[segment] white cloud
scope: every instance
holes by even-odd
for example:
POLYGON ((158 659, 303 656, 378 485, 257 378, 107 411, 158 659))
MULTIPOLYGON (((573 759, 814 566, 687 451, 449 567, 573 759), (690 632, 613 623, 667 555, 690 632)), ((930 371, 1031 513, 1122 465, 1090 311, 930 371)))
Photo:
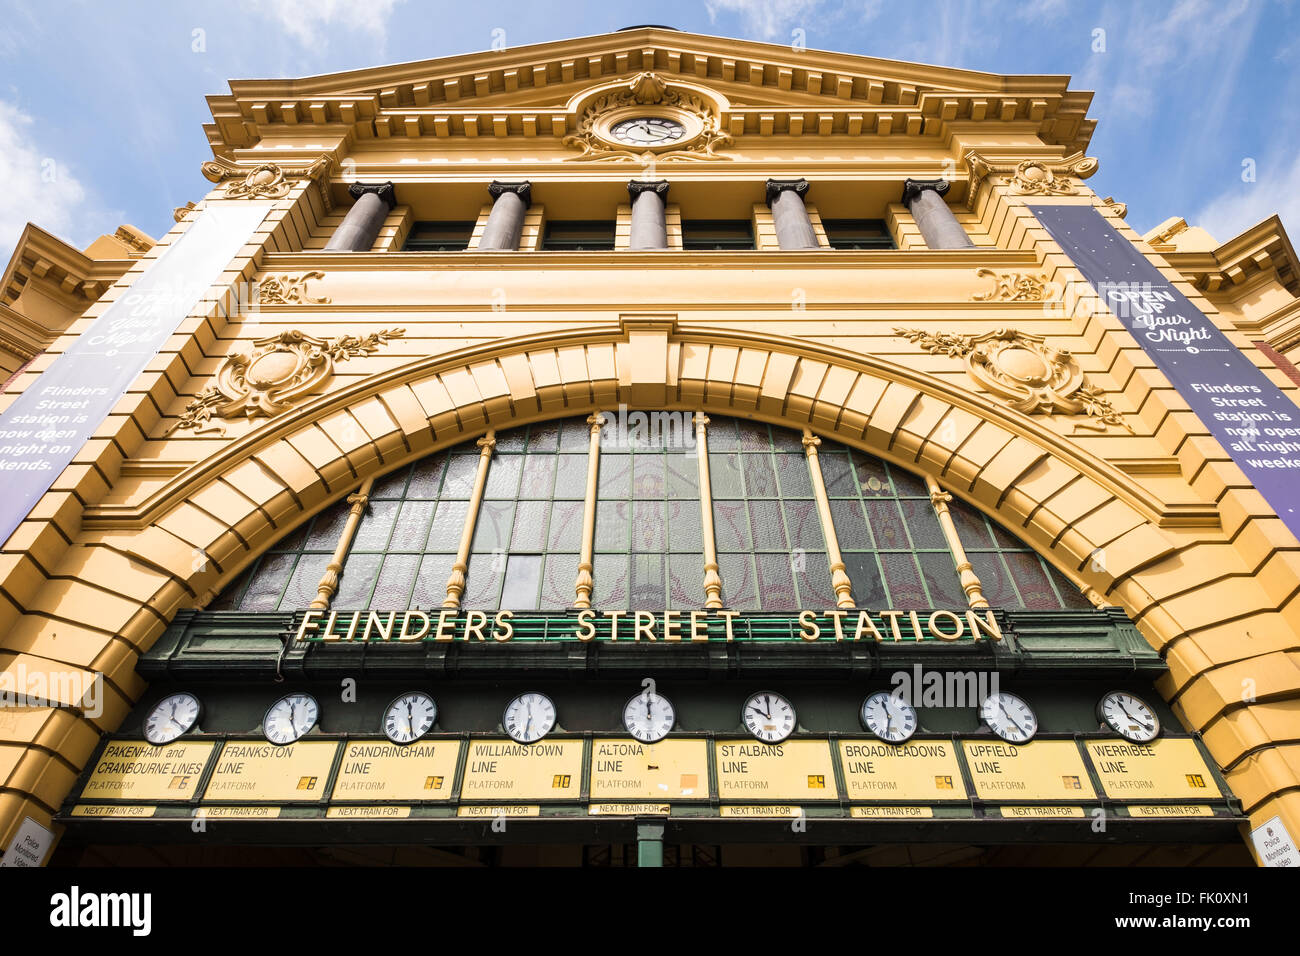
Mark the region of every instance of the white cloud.
POLYGON ((86 190, 63 163, 43 152, 32 137, 34 120, 13 104, 0 99, 0 181, 4 187, 5 201, 0 208, 0 269, 8 258, 24 227, 30 221, 58 236, 83 244, 90 239, 85 213, 86 190))
POLYGON ((762 40, 772 40, 778 37, 787 38, 789 28, 813 26, 812 15, 821 4, 821 0, 706 0, 706 6, 711 22, 715 22, 719 13, 735 14, 739 17, 745 30, 762 40))
POLYGON ((328 47, 327 31, 338 27, 345 35, 359 31, 369 35, 381 44, 387 40, 388 22, 394 8, 404 0, 240 0, 240 7, 247 12, 260 14, 273 20, 289 35, 306 47, 321 51, 328 47))
POLYGON ((1240 171, 1234 171, 1234 182, 1212 199, 1193 217, 1188 217, 1188 221, 1205 229, 1221 243, 1274 214, 1279 214, 1288 230, 1300 235, 1300 154, 1290 150, 1278 150, 1270 157, 1258 162, 1255 170, 1256 182, 1240 182, 1240 171))

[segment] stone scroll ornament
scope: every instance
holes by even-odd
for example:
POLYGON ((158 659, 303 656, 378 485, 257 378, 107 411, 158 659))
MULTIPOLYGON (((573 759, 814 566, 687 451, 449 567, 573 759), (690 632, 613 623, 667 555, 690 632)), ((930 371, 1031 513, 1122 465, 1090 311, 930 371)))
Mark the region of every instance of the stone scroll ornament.
POLYGON ((618 90, 600 96, 584 109, 575 132, 562 138, 563 145, 582 150, 581 154, 570 158, 575 161, 602 160, 637 162, 652 158, 656 162, 667 160, 702 160, 731 159, 725 154, 715 153, 715 148, 730 146, 734 139, 721 128, 718 118, 703 97, 670 87, 662 77, 652 72, 642 72, 618 90), (702 125, 702 131, 682 148, 668 151, 638 151, 613 147, 597 136, 597 126, 604 115, 614 110, 632 106, 673 106, 674 107, 694 115, 702 125))
POLYGON ((322 175, 328 171, 332 164, 332 158, 323 156, 306 166, 281 166, 274 163, 264 163, 254 167, 239 166, 222 159, 204 162, 201 166, 202 175, 211 182, 222 185, 225 199, 279 199, 287 197, 296 182, 304 179, 318 181, 328 211, 328 191, 321 182, 322 175))
POLYGON ((1134 432, 1100 389, 1091 384, 1071 352, 1048 345, 1043 337, 1011 329, 1001 329, 975 336, 927 332, 922 330, 896 328, 894 332, 931 353, 964 359, 971 378, 981 387, 1006 401, 1012 408, 1027 414, 1061 414, 1086 416, 1085 420, 1075 423, 1075 430, 1104 432, 1111 428, 1134 432))
POLYGON ((215 381, 188 404, 180 419, 170 430, 193 430, 196 435, 212 432, 225 436, 225 426, 221 420, 269 418, 292 408, 295 401, 316 389, 332 374, 335 364, 375 352, 391 339, 403 337, 405 329, 397 328, 372 333, 364 337, 350 335, 321 340, 294 329, 253 341, 255 348, 251 353, 236 352, 226 358, 215 377, 215 381))

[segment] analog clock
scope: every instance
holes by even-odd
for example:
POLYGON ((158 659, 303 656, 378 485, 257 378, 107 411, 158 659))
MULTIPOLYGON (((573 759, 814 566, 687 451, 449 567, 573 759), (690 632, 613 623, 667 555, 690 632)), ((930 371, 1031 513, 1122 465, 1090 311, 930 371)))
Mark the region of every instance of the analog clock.
POLYGON ((681 124, 671 119, 656 117, 643 117, 624 120, 614 125, 610 130, 611 137, 621 143, 632 146, 653 146, 670 144, 680 141, 686 133, 686 128, 681 124))
POLYGON ((1029 742, 1038 731, 1038 722, 1035 713, 1025 701, 1016 695, 1004 692, 989 695, 980 706, 980 715, 986 726, 998 736, 1011 743, 1021 744, 1029 742))
POLYGON ((629 700, 623 709, 623 724, 630 735, 643 742, 652 743, 661 740, 670 732, 675 721, 675 710, 668 699, 647 689, 629 700))
POLYGON ((540 692, 527 692, 512 699, 505 708, 502 722, 507 734, 516 741, 522 743, 530 743, 541 739, 556 726, 556 710, 550 698, 540 692))
POLYGON ((882 740, 891 743, 902 743, 911 738, 918 726, 916 711, 909 703, 890 693, 881 691, 873 694, 866 698, 861 706, 860 717, 864 728, 873 733, 882 740))
POLYGON ((144 736, 148 742, 157 746, 170 743, 194 728, 201 714, 201 705, 197 697, 190 693, 181 692, 170 695, 160 700, 148 714, 144 727, 144 736))
POLYGON ((420 738, 432 728, 437 716, 437 706, 433 698, 425 693, 416 691, 404 694, 393 700, 385 711, 384 722, 384 731, 389 740, 398 745, 408 744, 420 738))
POLYGON ((795 709, 787 699, 776 693, 761 691, 750 696, 746 701, 742 709, 742 721, 746 728, 759 740, 770 743, 776 743, 785 740, 794 731, 796 719, 795 709))
POLYGON ((316 700, 308 694, 300 693, 293 693, 279 699, 267 710, 263 723, 264 733, 269 742, 279 745, 285 745, 295 742, 311 730, 315 725, 319 715, 319 709, 316 700))
POLYGON ((1145 743, 1153 740, 1160 734, 1160 722, 1150 706, 1138 697, 1123 691, 1113 691, 1103 697, 1097 707, 1098 717, 1116 733, 1132 742, 1145 743))

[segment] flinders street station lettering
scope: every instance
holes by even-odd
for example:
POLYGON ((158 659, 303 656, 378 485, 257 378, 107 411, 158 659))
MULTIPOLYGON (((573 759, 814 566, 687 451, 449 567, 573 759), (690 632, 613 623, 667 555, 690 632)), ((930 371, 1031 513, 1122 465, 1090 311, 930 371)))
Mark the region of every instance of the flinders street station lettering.
MULTIPOLYGON (((757 639, 756 629, 749 619, 732 610, 594 611, 518 613, 503 609, 490 614, 481 610, 398 611, 309 609, 302 614, 295 639, 312 642, 508 642, 516 640, 557 640, 623 642, 703 642, 757 639)), ((1002 641, 1003 634, 992 611, 900 610, 853 610, 803 611, 763 615, 764 639, 800 641, 1002 641)))

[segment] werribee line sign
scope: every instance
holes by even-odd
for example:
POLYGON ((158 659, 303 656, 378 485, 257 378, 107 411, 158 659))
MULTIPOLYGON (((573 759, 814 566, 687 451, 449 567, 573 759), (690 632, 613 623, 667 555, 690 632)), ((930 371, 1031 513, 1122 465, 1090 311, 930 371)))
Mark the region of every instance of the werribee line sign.
POLYGON ((354 642, 373 643, 557 641, 628 643, 643 642, 681 643, 782 641, 803 642, 957 642, 1002 641, 1002 631, 993 611, 927 609, 923 610, 805 610, 783 613, 742 614, 731 610, 600 611, 589 609, 573 612, 458 611, 454 610, 310 610, 303 612, 296 631, 296 640, 321 643, 354 642))

